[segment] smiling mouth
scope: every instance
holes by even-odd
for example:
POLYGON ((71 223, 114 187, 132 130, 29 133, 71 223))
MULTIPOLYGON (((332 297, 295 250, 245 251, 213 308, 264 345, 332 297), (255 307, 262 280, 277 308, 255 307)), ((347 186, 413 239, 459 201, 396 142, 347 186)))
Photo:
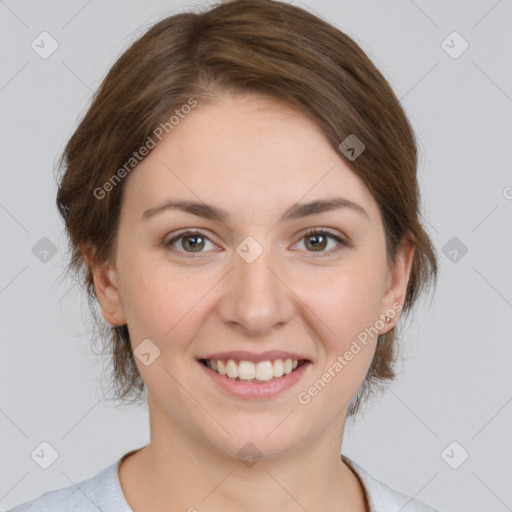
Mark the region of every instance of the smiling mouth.
POLYGON ((199 361, 209 369, 234 381, 245 382, 263 383, 279 379, 288 375, 305 364, 310 362, 307 360, 277 359, 270 361, 261 361, 256 363, 249 361, 237 361, 232 359, 224 360, 218 360, 200 359, 199 361))

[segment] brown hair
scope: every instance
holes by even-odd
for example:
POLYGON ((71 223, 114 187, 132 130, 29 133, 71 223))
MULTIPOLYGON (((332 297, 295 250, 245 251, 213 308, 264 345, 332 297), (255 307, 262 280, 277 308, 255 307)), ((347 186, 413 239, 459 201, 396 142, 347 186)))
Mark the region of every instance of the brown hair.
MULTIPOLYGON (((385 229, 388 263, 393 263, 400 243, 405 236, 413 242, 415 249, 403 310, 407 314, 423 290, 437 281, 438 268, 436 251, 421 223, 420 198, 417 180, 417 146, 412 128, 398 100, 386 80, 354 40, 322 19, 299 7, 273 0, 233 0, 220 3, 202 12, 186 12, 167 17, 153 26, 124 52, 107 74, 78 127, 68 142, 59 161, 59 167, 64 168, 57 195, 57 206, 66 226, 71 254, 68 270, 74 271, 85 288, 100 339, 107 343, 113 359, 113 383, 116 389, 115 399, 142 399, 145 386, 134 362, 127 325, 112 326, 101 320, 95 309, 97 302, 92 275, 80 248, 88 243, 95 248, 95 262, 113 261, 123 186, 122 179, 98 200, 97 193, 115 174, 174 112, 193 98, 200 104, 215 101, 222 93, 255 93, 276 99, 301 110, 315 120, 335 149, 352 133, 363 142, 366 149, 354 160, 346 158, 346 163, 365 184, 378 204, 385 229)), ((382 389, 382 383, 395 377, 396 337, 395 328, 378 338, 376 352, 364 382, 348 408, 347 418, 356 414, 375 388, 382 389)))

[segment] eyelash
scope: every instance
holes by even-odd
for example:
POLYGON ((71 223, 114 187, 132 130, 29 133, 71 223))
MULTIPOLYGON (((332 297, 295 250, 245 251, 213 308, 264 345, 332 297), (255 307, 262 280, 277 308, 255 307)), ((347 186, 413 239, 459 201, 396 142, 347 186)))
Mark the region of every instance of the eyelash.
MULTIPOLYGON (((191 237, 197 235, 199 235, 209 241, 211 241, 206 234, 200 231, 196 231, 184 230, 163 244, 166 248, 173 252, 181 255, 186 254, 202 254, 200 253, 195 253, 178 250, 171 246, 181 238, 191 237)), ((334 240, 344 247, 350 247, 351 245, 345 240, 335 233, 323 228, 312 228, 303 234, 299 241, 315 235, 323 235, 334 240)), ((314 254, 315 251, 305 251, 307 252, 311 252, 313 257, 330 257, 333 253, 337 253, 343 247, 339 247, 328 251, 322 251, 318 254, 314 254)))

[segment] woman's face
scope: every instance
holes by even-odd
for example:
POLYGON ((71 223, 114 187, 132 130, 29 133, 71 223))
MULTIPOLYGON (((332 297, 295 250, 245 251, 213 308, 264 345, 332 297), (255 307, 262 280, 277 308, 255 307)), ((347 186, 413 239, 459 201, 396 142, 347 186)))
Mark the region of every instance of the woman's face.
POLYGON ((127 323, 138 369, 149 391, 152 427, 185 433, 232 457, 249 441, 263 454, 278 454, 297 447, 313 446, 329 429, 339 432, 349 403, 363 381, 375 351, 377 334, 389 331, 399 317, 395 310, 403 301, 412 253, 399 259, 393 270, 387 267, 383 226, 377 204, 361 180, 352 172, 311 119, 279 103, 250 95, 221 97, 215 104, 198 104, 125 179, 114 266, 97 283, 105 319, 116 326, 127 323), (270 368, 280 374, 278 359, 303 359, 309 362, 288 375, 263 383, 236 382, 205 367, 199 360, 222 353, 241 351, 247 354, 231 354, 235 361, 244 360, 239 370, 251 372, 261 358, 272 362, 259 364, 260 377, 270 368), (305 204, 343 198, 359 207, 304 208, 305 204), (198 203, 188 211, 175 207, 159 208, 168 201, 198 203), (283 357, 261 355, 268 351, 284 351, 283 357), (221 220, 210 214, 214 210, 226 213, 221 220), (382 321, 385 315, 394 317, 389 325, 382 321), (306 234, 324 229, 330 234, 306 234))

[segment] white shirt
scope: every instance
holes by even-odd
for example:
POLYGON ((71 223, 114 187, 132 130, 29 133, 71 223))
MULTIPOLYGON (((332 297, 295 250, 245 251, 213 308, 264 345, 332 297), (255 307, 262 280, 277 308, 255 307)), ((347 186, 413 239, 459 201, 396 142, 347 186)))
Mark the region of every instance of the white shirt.
MULTIPOLYGON (((122 458, 133 452, 128 452, 116 462, 106 468, 96 475, 77 484, 78 488, 74 485, 65 488, 49 491, 38 498, 20 505, 6 512, 133 512, 126 500, 121 487, 118 474, 118 468, 122 458)), ((342 455, 343 460, 349 465, 360 478, 367 496, 371 512, 404 512, 440 512, 420 501, 409 497, 393 489, 372 477, 367 471, 353 461, 342 455)))

